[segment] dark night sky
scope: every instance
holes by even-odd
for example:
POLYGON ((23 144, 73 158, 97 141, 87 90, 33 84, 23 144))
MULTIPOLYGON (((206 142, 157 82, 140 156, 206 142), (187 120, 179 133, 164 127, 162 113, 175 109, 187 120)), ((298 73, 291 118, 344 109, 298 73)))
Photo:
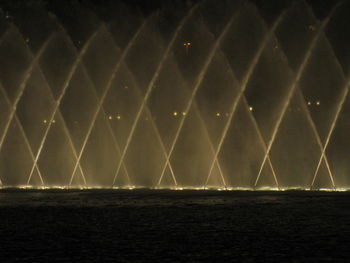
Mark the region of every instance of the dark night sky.
MULTIPOLYGON (((176 17, 171 21, 178 21, 190 6, 203 0, 0 0, 0 18, 9 15, 15 24, 21 28, 22 33, 30 35, 38 33, 38 25, 42 31, 52 32, 44 17, 52 12, 70 33, 74 41, 77 38, 75 42, 82 41, 90 35, 90 29, 96 27, 96 21, 103 21, 108 23, 118 21, 117 23, 124 23, 122 27, 126 25, 134 23, 136 28, 138 23, 145 17, 158 10, 168 10, 167 15, 176 17), (125 13, 134 16, 126 18, 125 13), (115 19, 121 17, 126 19, 115 19)), ((348 47, 350 32, 348 11, 350 7, 350 1, 334 0, 305 0, 311 7, 314 13, 319 20, 323 20, 337 3, 343 2, 345 7, 340 8, 333 25, 330 25, 327 33, 329 38, 339 57, 346 61, 350 58, 350 52, 348 47)), ((267 23, 271 24, 280 13, 294 3, 303 0, 240 0, 255 3, 258 8, 260 13, 267 23)), ((206 0, 218 3, 231 0, 206 0)), ((119 44, 123 45, 129 41, 126 35, 124 42, 119 44)), ((167 29, 169 25, 164 25, 165 31, 172 31, 167 29)), ((46 38, 43 32, 42 40, 46 38)), ((35 50, 35 45, 31 47, 35 50)))
MULTIPOLYGON (((0 6, 4 12, 8 11, 11 13, 15 13, 23 11, 28 6, 38 4, 43 4, 50 10, 56 13, 59 13, 70 10, 71 6, 81 5, 96 9, 96 11, 103 12, 116 2, 115 0, 0 0, 0 6)), ((183 6, 190 5, 193 3, 200 2, 200 0, 120 0, 132 9, 138 10, 146 15, 169 4, 169 3, 180 8, 183 6)), ((293 0, 248 0, 246 1, 254 2, 259 8, 266 18, 273 16, 282 9, 288 6, 291 2, 296 2, 293 0)), ((320 19, 327 15, 332 6, 333 6, 340 0, 306 0, 313 8, 316 14, 320 19)))

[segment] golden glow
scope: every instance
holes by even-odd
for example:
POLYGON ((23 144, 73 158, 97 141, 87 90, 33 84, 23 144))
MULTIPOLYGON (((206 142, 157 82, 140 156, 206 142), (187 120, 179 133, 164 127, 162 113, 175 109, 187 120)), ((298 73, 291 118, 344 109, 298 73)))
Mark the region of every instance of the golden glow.
POLYGON ((185 116, 186 114, 186 112, 182 112, 182 115, 185 116))
POLYGON ((57 122, 54 120, 56 119, 52 120, 52 124, 53 123, 57 122))
POLYGON ((175 111, 174 113, 173 111, 173 115, 176 116, 179 114, 175 111))
POLYGON ((110 120, 112 120, 112 116, 111 115, 107 118, 110 120))
POLYGON ((183 43, 184 46, 187 47, 191 46, 191 42, 187 42, 183 43))
POLYGON ((251 105, 249 108, 249 111, 253 111, 253 107, 251 105))
POLYGON ((46 125, 47 121, 46 118, 44 121, 43 119, 43 123, 45 123, 46 125))
POLYGON ((217 117, 220 117, 221 115, 218 111, 216 114, 217 117))
POLYGON ((309 102, 308 100, 307 105, 309 105, 310 107, 311 103, 310 100, 309 102))
POLYGON ((117 120, 120 120, 121 118, 120 114, 119 116, 118 114, 116 117, 117 120))
POLYGON ((318 107, 320 105, 320 101, 317 101, 316 104, 318 107))

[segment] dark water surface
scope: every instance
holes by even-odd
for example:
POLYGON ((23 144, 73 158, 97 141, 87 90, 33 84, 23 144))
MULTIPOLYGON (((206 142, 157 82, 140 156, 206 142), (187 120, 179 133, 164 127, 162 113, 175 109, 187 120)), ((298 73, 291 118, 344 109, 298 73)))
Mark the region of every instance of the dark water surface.
POLYGON ((217 262, 232 261, 251 262, 255 261, 298 262, 326 262, 331 261, 350 262, 350 192, 330 192, 288 191, 284 192, 206 191, 124 190, 0 190, 0 262, 106 262, 217 262))

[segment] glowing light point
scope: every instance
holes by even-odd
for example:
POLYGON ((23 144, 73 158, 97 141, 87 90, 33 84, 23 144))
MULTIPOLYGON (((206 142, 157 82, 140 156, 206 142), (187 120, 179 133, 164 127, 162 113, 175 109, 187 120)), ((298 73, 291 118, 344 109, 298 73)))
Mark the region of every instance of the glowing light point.
POLYGON ((43 119, 43 123, 45 123, 46 125, 47 121, 46 118, 44 121, 43 119))
POLYGON ((308 100, 307 105, 309 105, 310 107, 311 103, 310 100, 309 102, 308 100))
POLYGON ((251 106, 249 106, 249 111, 253 111, 253 107, 251 106))
POLYGON ((320 105, 320 101, 317 101, 316 104, 318 107, 320 105))
POLYGON ((182 112, 182 115, 185 116, 186 114, 186 112, 182 112))
POLYGON ((120 114, 119 116, 118 114, 116 117, 117 120, 120 120, 121 118, 120 114))
POLYGON ((112 120, 112 116, 109 116, 108 119, 111 120, 112 120))
POLYGON ((173 115, 176 116, 179 114, 175 111, 174 113, 173 111, 173 115))
POLYGON ((310 25, 308 26, 309 30, 314 31, 316 30, 314 29, 316 29, 314 25, 310 25))
POLYGON ((188 52, 188 48, 191 46, 191 42, 186 42, 182 44, 185 46, 186 49, 186 52, 188 52))
POLYGON ((52 120, 52 124, 53 123, 57 122, 54 120, 56 119, 52 120))
POLYGON ((220 117, 221 115, 218 111, 216 114, 217 117, 220 117))

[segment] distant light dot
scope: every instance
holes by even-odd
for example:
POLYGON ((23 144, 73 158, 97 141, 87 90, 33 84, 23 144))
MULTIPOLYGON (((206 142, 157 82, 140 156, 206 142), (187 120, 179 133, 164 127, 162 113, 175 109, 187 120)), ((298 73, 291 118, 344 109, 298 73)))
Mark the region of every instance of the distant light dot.
POLYGON ((43 119, 43 123, 45 123, 46 125, 47 121, 46 118, 44 121, 43 119))
POLYGON ((308 29, 309 28, 312 32, 313 31, 315 30, 315 26, 313 25, 309 25, 308 29))
POLYGON ((253 107, 251 105, 249 108, 249 111, 253 111, 253 107))
POLYGON ((220 117, 221 114, 218 112, 216 114, 217 117, 220 117))
POLYGON ((55 123, 57 121, 53 120, 52 119, 52 123, 55 123))
POLYGON ((116 116, 117 120, 120 120, 122 118, 120 117, 122 116, 118 115, 116 116))
POLYGON ((108 119, 111 120, 112 120, 112 116, 109 116, 108 119))
POLYGON ((186 112, 182 112, 182 115, 185 116, 186 114, 186 112))
POLYGON ((308 100, 307 105, 311 105, 311 102, 309 101, 308 100))
POLYGON ((320 101, 317 101, 316 104, 317 105, 319 106, 320 105, 320 101))
POLYGON ((176 116, 179 114, 175 111, 174 113, 173 111, 173 115, 176 116))

